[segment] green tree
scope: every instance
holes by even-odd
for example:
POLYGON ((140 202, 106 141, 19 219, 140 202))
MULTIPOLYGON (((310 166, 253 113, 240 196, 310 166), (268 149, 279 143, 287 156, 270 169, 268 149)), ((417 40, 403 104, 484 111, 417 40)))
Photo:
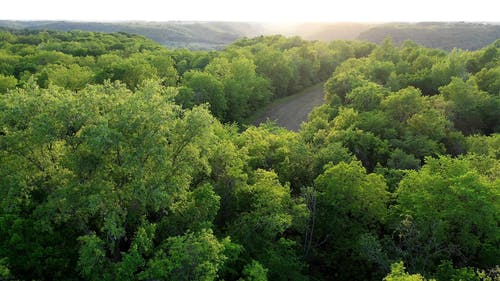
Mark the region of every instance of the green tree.
MULTIPOLYGON (((313 198, 317 197, 316 202, 310 202, 309 207, 314 218, 311 222, 310 226, 312 253, 310 264, 323 269, 322 273, 329 272, 333 273, 341 279, 348 279, 354 276, 370 276, 368 269, 374 270, 378 266, 385 267, 383 252, 377 251, 373 258, 368 258, 370 250, 376 248, 377 238, 369 240, 374 242, 364 243, 367 237, 376 237, 377 232, 386 219, 387 211, 386 205, 389 198, 386 185, 382 176, 374 174, 367 174, 361 163, 354 161, 350 163, 340 163, 336 165, 326 165, 324 173, 317 177, 314 184, 317 194, 313 198), (371 245, 366 247, 360 245, 371 245)), ((323 279, 329 276, 322 276, 323 279)))
POLYGON ((346 103, 353 107, 355 109, 359 111, 369 111, 373 110, 378 109, 382 100, 387 94, 383 87, 375 83, 370 82, 354 89, 346 95, 346 103))
POLYGON ((268 270, 263 267, 260 263, 256 261, 252 261, 252 263, 251 263, 246 266, 245 267, 243 271, 244 278, 241 278, 240 281, 266 281, 268 280, 267 275, 268 270))
POLYGON ((155 252, 154 256, 148 263, 145 271, 139 275, 140 279, 145 280, 155 279, 174 280, 200 280, 207 281, 214 280, 218 277, 218 272, 227 258, 225 252, 231 248, 229 238, 225 238, 220 241, 214 236, 211 230, 202 230, 198 233, 189 233, 185 235, 176 237, 171 237, 155 252))
POLYGON ((16 78, 12 76, 5 76, 1 74, 0 75, 0 93, 5 93, 8 89, 12 89, 16 87, 17 83, 18 82, 16 78))
POLYGON ((304 280, 303 269, 304 265, 297 255, 298 248, 295 241, 283 237, 286 231, 296 232, 301 228, 307 216, 307 211, 305 205, 291 197, 289 185, 282 186, 275 173, 262 170, 255 171, 254 184, 242 186, 235 191, 240 214, 237 218, 229 227, 229 231, 236 242, 244 246, 246 255, 248 260, 253 259, 257 260, 269 270, 269 278, 273 280, 304 280))
MULTIPOLYGON (((0 202, 0 256, 7 258, 13 277, 25 279, 76 279, 80 277, 101 280, 134 279, 152 259, 153 252, 160 251, 162 243, 173 237, 186 235, 187 229, 198 230, 211 227, 219 206, 219 197, 208 184, 202 184, 208 179, 211 170, 208 158, 215 145, 216 121, 205 108, 183 110, 172 102, 174 93, 153 82, 148 82, 135 92, 130 92, 123 84, 113 83, 88 87, 76 93, 55 87, 40 89, 33 83, 4 95, 0 102, 0 126, 2 133, 0 137, 1 175, 0 192, 6 195, 0 202), (190 221, 187 225, 180 217, 190 221)), ((222 258, 210 259, 218 269, 222 258)), ((214 236, 207 232, 202 241, 210 241, 214 236)), ((213 247, 215 257, 222 257, 218 247, 213 247)), ((199 239, 188 236, 186 243, 199 239)), ((175 246, 185 240, 174 240, 175 246)), ((207 271, 211 277, 214 271, 207 271)))
POLYGON ((187 87, 193 90, 193 103, 196 104, 208 103, 210 107, 212 114, 220 118, 224 119, 227 113, 228 106, 226 97, 224 94, 224 85, 212 75, 208 73, 204 72, 196 71, 190 71, 184 74, 184 79, 183 84, 187 87))
POLYGON ((413 87, 409 87, 399 91, 395 93, 390 94, 387 98, 382 101, 382 106, 387 115, 395 121, 403 125, 413 114, 420 112, 424 108, 425 104, 425 100, 422 96, 420 90, 413 87))
POLYGON ((419 274, 410 274, 406 272, 406 269, 403 262, 399 262, 391 265, 391 272, 382 280, 387 281, 423 281, 428 280, 419 274))
POLYGON ((243 57, 235 58, 230 61, 225 58, 219 58, 215 59, 206 67, 206 71, 218 79, 224 86, 224 91, 228 106, 227 119, 231 121, 237 121, 241 122, 244 118, 270 100, 271 96, 269 89, 269 81, 256 73, 256 67, 252 60, 243 57))
POLYGON ((495 226, 498 222, 498 183, 480 175, 467 159, 454 159, 446 157, 436 159, 428 158, 421 170, 417 172, 411 172, 401 181, 397 193, 397 203, 393 208, 393 215, 400 220, 396 228, 396 233, 400 238, 396 240, 404 253, 404 259, 411 269, 421 272, 431 272, 436 269, 439 261, 443 259, 453 260, 460 265, 478 266, 482 268, 494 266, 498 260, 498 230, 495 226))
POLYGON ((93 78, 94 74, 88 67, 82 67, 76 64, 72 64, 68 66, 56 65, 49 65, 43 69, 47 74, 47 83, 52 83, 56 85, 67 89, 74 90, 79 90, 83 89, 86 85, 93 82, 93 78))
POLYGON ((486 115, 490 112, 496 115, 500 114, 497 110, 490 111, 488 106, 494 102, 490 96, 485 92, 479 90, 477 85, 473 79, 465 81, 459 78, 454 77, 449 84, 438 89, 440 90, 445 99, 451 101, 450 108, 451 114, 450 118, 453 122, 455 127, 466 135, 482 132, 489 131, 486 115))

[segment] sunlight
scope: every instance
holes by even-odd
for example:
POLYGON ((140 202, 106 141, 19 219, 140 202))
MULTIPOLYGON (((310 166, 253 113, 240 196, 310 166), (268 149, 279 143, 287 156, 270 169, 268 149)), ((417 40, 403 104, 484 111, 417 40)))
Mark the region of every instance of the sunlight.
POLYGON ((497 4, 490 0, 480 0, 474 1, 474 5, 466 5, 449 0, 438 1, 424 0, 416 2, 410 1, 382 0, 378 1, 360 0, 342 1, 304 0, 278 1, 261 0, 247 1, 215 0, 211 1, 189 0, 179 1, 135 0, 113 1, 89 0, 84 2, 75 1, 70 5, 68 1, 54 0, 42 1, 26 0, 5 1, 0 12, 0 19, 92 20, 97 21, 137 20, 152 21, 169 21, 173 20, 192 21, 236 21, 267 22, 337 22, 341 21, 372 22, 403 21, 409 22, 422 21, 498 21, 497 4))

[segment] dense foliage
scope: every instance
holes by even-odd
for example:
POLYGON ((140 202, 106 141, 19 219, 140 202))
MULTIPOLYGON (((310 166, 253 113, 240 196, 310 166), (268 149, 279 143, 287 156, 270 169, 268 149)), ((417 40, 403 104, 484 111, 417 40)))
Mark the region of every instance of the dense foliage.
POLYGON ((208 50, 221 49, 243 36, 255 35, 261 31, 260 25, 252 23, 238 22, 184 22, 172 21, 168 22, 132 21, 105 22, 43 21, 18 21, 0 20, 0 27, 13 29, 48 30, 65 31, 80 30, 94 32, 120 32, 141 35, 167 47, 176 48, 188 48, 194 50, 208 50))
POLYGON ((242 39, 222 52, 194 52, 186 50, 168 50, 151 41, 139 36, 124 34, 110 34, 75 31, 65 33, 50 31, 16 31, 12 33, 0 30, 0 93, 24 84, 33 76, 40 87, 47 88, 51 84, 77 91, 81 90, 88 84, 101 84, 107 80, 124 82, 129 89, 134 90, 148 79, 160 80, 162 85, 178 87, 179 91, 175 101, 187 108, 208 102, 212 113, 222 121, 242 121, 253 112, 275 98, 291 94, 313 84, 327 79, 335 67, 348 58, 366 56, 375 45, 367 43, 339 41, 331 44, 305 41, 297 37, 288 39, 281 36, 263 37, 252 39, 242 39))
POLYGON ((282 34, 288 36, 299 36, 308 40, 318 40, 327 42, 334 40, 364 40, 376 43, 381 43, 385 37, 392 37, 395 43, 399 45, 408 39, 427 47, 448 50, 455 48, 477 50, 490 44, 500 37, 500 24, 493 22, 486 23, 466 22, 374 23, 338 22, 320 22, 276 24, 269 23, 245 22, 153 22, 146 21, 120 22, 82 22, 60 21, 18 21, 0 20, 0 28, 70 31, 75 30, 98 32, 124 32, 132 34, 142 35, 167 47, 180 48, 188 48, 194 50, 220 50, 232 43, 239 38, 265 35, 282 34))
POLYGON ((448 52, 425 48, 410 42, 396 48, 389 39, 377 46, 369 43, 337 41, 323 43, 276 36, 239 40, 221 52, 196 52, 166 49, 139 36, 80 32, 0 32, 0 279, 43 280, 477 280, 499 279, 500 249, 500 66, 499 41, 475 52, 456 50, 448 52), (325 104, 315 109, 299 132, 292 132, 269 123, 243 130, 235 122, 243 122, 251 113, 274 98, 285 96, 325 79, 325 104))

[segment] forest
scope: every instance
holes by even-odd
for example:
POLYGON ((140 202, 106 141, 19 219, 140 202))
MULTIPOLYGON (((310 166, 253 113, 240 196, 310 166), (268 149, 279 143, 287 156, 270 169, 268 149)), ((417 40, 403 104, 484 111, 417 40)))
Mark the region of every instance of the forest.
POLYGON ((52 21, 26 21, 0 20, 0 28, 20 30, 49 30, 66 31, 79 30, 95 32, 122 32, 141 35, 169 48, 187 48, 193 50, 220 50, 242 37, 252 37, 279 34, 287 36, 299 36, 307 40, 317 40, 328 42, 335 40, 352 40, 356 39, 380 44, 387 37, 391 37, 395 45, 399 45, 407 40, 411 40, 421 45, 432 48, 438 48, 450 51, 454 48, 458 48, 466 50, 476 50, 492 43, 500 37, 500 23, 490 22, 485 23, 475 22, 418 22, 414 23, 406 22, 370 23, 348 22, 291 22, 284 24, 257 22, 204 22, 194 21, 190 22, 176 21, 159 22, 139 21, 111 22, 52 21))
POLYGON ((169 49, 142 36, 120 33, 7 30, 0 30, 0 280, 233 280, 244 281, 285 280, 382 280, 389 281, 500 280, 500 39, 476 51, 431 49, 407 40, 399 46, 388 38, 378 44, 361 41, 307 41, 299 37, 267 36, 240 39, 220 51, 192 51, 185 49, 169 49), (275 100, 324 81, 325 103, 312 111, 297 133, 268 122, 255 127, 246 122, 255 111, 275 100))

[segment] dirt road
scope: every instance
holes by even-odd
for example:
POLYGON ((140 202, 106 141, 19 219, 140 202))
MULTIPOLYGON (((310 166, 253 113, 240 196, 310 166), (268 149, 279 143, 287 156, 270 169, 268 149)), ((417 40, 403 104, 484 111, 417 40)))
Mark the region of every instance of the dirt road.
POLYGON ((270 105, 263 111, 262 115, 257 117, 253 125, 257 125, 266 121, 266 120, 275 121, 278 125, 293 131, 298 131, 302 122, 306 121, 309 113, 314 107, 323 104, 323 83, 321 83, 306 89, 299 93, 285 98, 270 105))

